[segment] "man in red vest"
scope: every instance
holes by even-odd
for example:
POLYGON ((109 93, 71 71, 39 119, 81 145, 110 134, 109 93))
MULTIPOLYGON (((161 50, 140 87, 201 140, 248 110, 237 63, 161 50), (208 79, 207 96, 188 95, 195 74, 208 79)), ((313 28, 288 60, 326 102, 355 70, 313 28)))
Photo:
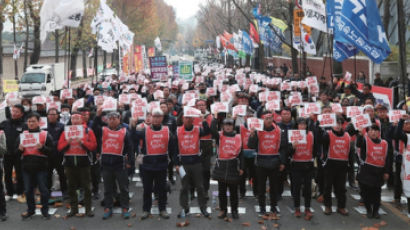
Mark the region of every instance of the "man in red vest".
POLYGON ((196 188, 198 195, 198 203, 200 207, 200 210, 204 217, 209 217, 209 213, 207 211, 205 193, 203 185, 203 174, 200 156, 200 137, 207 136, 210 132, 208 124, 204 119, 201 127, 194 125, 194 117, 183 116, 183 126, 177 127, 178 150, 178 154, 174 162, 176 162, 176 171, 184 173, 185 172, 184 176, 180 174, 182 186, 180 193, 180 204, 183 209, 178 216, 182 218, 189 214, 188 196, 191 187, 196 188))
POLYGON ((48 213, 48 206, 49 192, 47 184, 48 174, 48 156, 53 152, 53 144, 52 137, 45 131, 40 131, 39 125, 40 115, 36 113, 27 114, 27 123, 28 131, 23 132, 28 138, 21 139, 19 136, 16 143, 19 143, 16 153, 22 155, 22 161, 23 177, 28 209, 27 211, 21 214, 22 218, 26 219, 35 214, 35 207, 34 190, 37 185, 40 192, 41 204, 41 212, 44 218, 48 219, 51 217, 48 213), (30 136, 27 135, 33 134, 30 136))
POLYGON ((96 138, 92 130, 88 129, 86 125, 83 121, 82 114, 79 112, 73 112, 71 119, 72 126, 76 126, 81 130, 83 138, 77 137, 69 137, 70 133, 63 132, 58 142, 58 151, 64 153, 64 165, 65 173, 68 181, 68 194, 70 198, 70 202, 71 210, 67 216, 68 217, 72 217, 78 214, 78 202, 77 189, 82 188, 84 191, 84 204, 86 212, 86 216, 93 218, 94 214, 91 209, 91 192, 90 188, 91 180, 90 168, 91 152, 95 150, 97 146, 96 138))
POLYGON ((166 180, 169 158, 174 156, 176 149, 177 142, 175 136, 167 126, 162 124, 164 116, 162 109, 154 109, 152 112, 152 124, 133 133, 135 149, 138 149, 138 145, 142 142, 142 146, 139 154, 143 155, 142 163, 140 166, 140 172, 142 179, 144 192, 143 193, 143 214, 141 219, 146 219, 151 215, 152 199, 153 185, 155 192, 158 192, 158 205, 160 216, 165 219, 169 219, 169 215, 166 210, 167 197, 166 188, 166 180))
POLYGON ((120 114, 117 112, 111 112, 106 115, 107 121, 107 126, 102 126, 101 116, 102 114, 102 106, 97 111, 97 116, 94 121, 94 126, 101 127, 101 137, 96 137, 101 139, 101 158, 102 174, 104 182, 104 206, 105 206, 103 218, 104 220, 110 218, 112 215, 114 188, 114 183, 118 182, 118 187, 120 191, 120 202, 122 210, 122 215, 124 219, 130 219, 129 204, 128 175, 128 167, 129 169, 135 160, 129 132, 126 126, 121 123, 120 114))
POLYGON ((325 209, 324 214, 329 216, 332 212, 332 200, 331 196, 333 188, 338 202, 337 207, 338 207, 337 212, 345 216, 349 215, 346 209, 346 190, 345 186, 349 161, 350 157, 350 154, 353 154, 353 149, 350 144, 351 140, 349 134, 343 130, 344 119, 341 117, 337 117, 336 126, 332 127, 332 129, 327 131, 323 130, 323 134, 320 134, 323 148, 322 159, 321 159, 324 170, 324 201, 325 209))
POLYGON ((363 198, 367 212, 367 217, 380 219, 379 210, 381 199, 381 188, 384 182, 388 180, 389 173, 392 167, 393 157, 390 150, 391 146, 388 142, 380 138, 380 128, 377 124, 373 124, 368 131, 366 135, 364 131, 358 137, 356 145, 360 150, 359 160, 360 166, 357 179, 359 181, 361 197, 363 198))
POLYGON ((285 165, 288 153, 288 148, 287 137, 273 121, 273 117, 272 113, 268 111, 264 111, 262 114, 264 121, 263 131, 256 131, 252 127, 250 136, 248 140, 248 146, 253 149, 256 149, 257 153, 256 160, 256 170, 258 185, 258 198, 260 210, 260 214, 263 216, 267 215, 266 210, 266 180, 269 179, 270 192, 270 211, 274 219, 277 218, 277 210, 276 210, 278 195, 278 186, 280 182, 279 174, 285 169, 285 165))

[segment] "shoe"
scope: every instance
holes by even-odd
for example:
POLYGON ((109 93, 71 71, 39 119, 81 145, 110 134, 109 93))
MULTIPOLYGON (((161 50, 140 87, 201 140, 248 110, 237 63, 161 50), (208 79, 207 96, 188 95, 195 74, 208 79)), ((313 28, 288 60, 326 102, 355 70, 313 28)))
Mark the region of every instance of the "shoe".
POLYGON ((98 193, 94 193, 93 196, 94 201, 95 200, 99 200, 100 198, 98 193))
POLYGON ((111 217, 112 215, 112 210, 108 208, 107 207, 104 211, 103 218, 101 219, 105 220, 111 217))
POLYGON ((368 219, 372 219, 373 217, 373 213, 371 208, 369 208, 368 210, 367 208, 367 212, 366 215, 368 219))
POLYGON ((309 221, 313 218, 313 214, 310 210, 310 208, 306 208, 305 213, 305 218, 304 219, 308 221, 309 221))
POLYGON ((240 193, 240 199, 244 199, 245 197, 245 193, 240 193))
POLYGON ((380 219, 380 215, 377 207, 377 209, 374 208, 372 213, 372 217, 375 219, 380 219))
POLYGON ((35 212, 25 212, 21 214, 22 219, 24 220, 28 218, 29 218, 35 214, 35 212))
POLYGON ((344 208, 338 208, 337 211, 338 213, 344 216, 348 216, 349 215, 348 211, 344 208))
POLYGON ((220 219, 223 219, 227 217, 226 211, 220 211, 220 212, 217 217, 220 219))
POLYGON ((175 180, 172 178, 169 179, 169 180, 172 185, 175 185, 175 180))
POLYGON ((13 197, 7 195, 6 194, 5 199, 6 202, 11 200, 12 198, 13 197))
POLYGON ((169 219, 170 217, 166 210, 163 210, 162 212, 161 210, 159 216, 164 219, 169 219))
POLYGON ((86 216, 92 218, 90 217, 94 217, 94 212, 90 210, 88 210, 88 212, 87 210, 85 214, 86 216))
POLYGON ((300 208, 296 208, 295 211, 294 216, 298 218, 300 218, 301 217, 301 213, 300 208))
POLYGON ((42 215, 44 219, 49 220, 51 218, 50 214, 46 213, 43 213, 42 215))
POLYGON ((349 187, 353 189, 354 190, 358 190, 358 186, 353 182, 351 182, 350 184, 349 182, 349 187))
POLYGON ((322 203, 323 203, 324 199, 323 195, 321 195, 317 198, 317 202, 322 203))
POLYGON ((0 221, 3 222, 7 220, 7 216, 2 214, 0 216, 0 221))
POLYGON ((202 214, 205 218, 209 218, 210 216, 211 215, 207 212, 206 207, 205 208, 201 208, 200 210, 202 214))
POLYGON ((331 207, 325 207, 325 209, 324 214, 327 215, 331 215, 332 214, 332 210, 331 207))
POLYGON ((16 194, 15 193, 12 197, 13 200, 17 200, 18 197, 20 197, 16 194))
POLYGON ((183 218, 187 217, 190 213, 189 214, 189 209, 182 209, 178 215, 176 216, 179 218, 183 218))
POLYGON ((78 213, 78 211, 71 211, 65 216, 68 218, 70 218, 76 216, 78 213))
POLYGON ((122 211, 122 215, 124 219, 129 219, 130 217, 130 211, 129 213, 128 209, 124 208, 122 211))
POLYGON ((149 218, 150 214, 150 212, 144 211, 142 217, 141 215, 141 220, 145 220, 145 219, 149 218))
POLYGON ((25 195, 19 195, 16 200, 20 203, 26 203, 26 199, 25 195))
POLYGON ((394 201, 394 205, 397 209, 401 209, 401 203, 400 199, 395 199, 394 201))
POLYGON ((261 209, 259 213, 259 217, 262 217, 267 215, 269 214, 267 214, 265 209, 261 209))
POLYGON ((235 219, 239 219, 239 215, 237 211, 233 211, 232 214, 232 218, 235 219))

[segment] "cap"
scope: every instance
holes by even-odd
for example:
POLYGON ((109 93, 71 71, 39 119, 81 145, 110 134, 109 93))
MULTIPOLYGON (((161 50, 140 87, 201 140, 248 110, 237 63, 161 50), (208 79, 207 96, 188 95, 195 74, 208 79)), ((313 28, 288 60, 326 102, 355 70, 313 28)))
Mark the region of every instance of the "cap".
POLYGON ((297 119, 297 124, 307 124, 307 122, 308 122, 306 118, 300 117, 297 119))
POLYGON ((226 125, 234 125, 234 120, 230 118, 226 118, 225 120, 224 118, 223 124, 226 125))
POLYGON ((113 117, 120 117, 120 114, 118 112, 114 111, 109 113, 105 116, 108 118, 113 117))
POLYGON ((153 108, 152 115, 155 116, 164 116, 164 115, 163 111, 159 108, 155 108, 154 110, 153 108))
POLYGON ((363 108, 363 110, 370 109, 374 110, 374 107, 371 105, 365 105, 363 108))

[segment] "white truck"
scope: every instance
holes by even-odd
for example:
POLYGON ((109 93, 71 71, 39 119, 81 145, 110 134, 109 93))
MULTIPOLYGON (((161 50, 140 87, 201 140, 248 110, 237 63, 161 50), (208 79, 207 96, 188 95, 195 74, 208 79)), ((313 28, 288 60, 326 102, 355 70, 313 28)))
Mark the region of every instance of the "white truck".
POLYGON ((25 73, 24 73, 19 82, 19 90, 20 96, 24 97, 43 96, 49 96, 51 91, 59 90, 62 89, 65 81, 64 76, 65 76, 64 63, 57 63, 53 64, 37 64, 28 66, 25 73))

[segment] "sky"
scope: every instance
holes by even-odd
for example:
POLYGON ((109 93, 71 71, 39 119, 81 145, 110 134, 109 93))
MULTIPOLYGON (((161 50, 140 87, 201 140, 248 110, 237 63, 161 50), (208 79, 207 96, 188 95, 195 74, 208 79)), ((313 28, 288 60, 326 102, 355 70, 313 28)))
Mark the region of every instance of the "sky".
POLYGON ((206 2, 203 0, 165 0, 166 3, 174 7, 174 8, 176 12, 177 18, 182 20, 187 19, 193 16, 198 12, 200 3, 202 2, 206 2))

